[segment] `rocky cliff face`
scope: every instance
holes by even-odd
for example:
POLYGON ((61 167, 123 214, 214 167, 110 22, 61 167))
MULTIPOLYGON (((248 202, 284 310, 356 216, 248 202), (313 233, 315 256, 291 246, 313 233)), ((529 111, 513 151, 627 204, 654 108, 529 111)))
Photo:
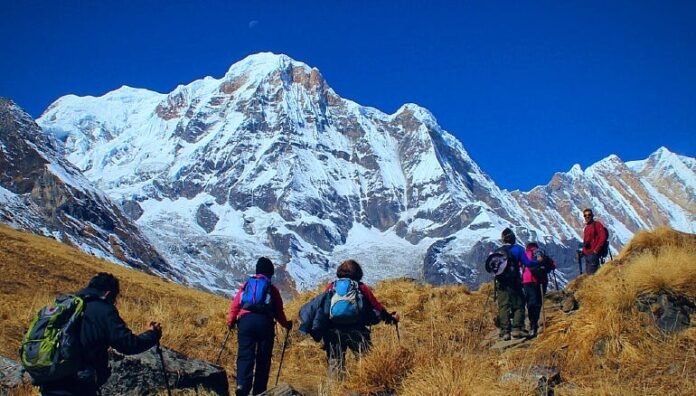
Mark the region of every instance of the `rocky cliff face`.
POLYGON ((661 153, 685 165, 671 173, 647 164, 625 164, 613 156, 583 172, 578 168, 556 176, 549 185, 526 193, 501 191, 467 154, 461 142, 442 129, 429 111, 409 103, 390 115, 342 98, 331 89, 318 70, 282 55, 256 54, 237 63, 220 79, 205 77, 166 94, 124 87, 98 98, 66 96, 53 103, 37 122, 57 139, 66 156, 88 178, 118 202, 168 261, 174 264, 189 282, 214 290, 226 291, 252 270, 256 257, 265 254, 281 265, 279 276, 288 288, 309 288, 331 274, 342 259, 355 258, 365 266, 368 281, 395 276, 421 277, 436 283, 462 282, 473 286, 489 277, 482 270, 482 259, 496 242, 503 227, 512 226, 522 241, 539 240, 554 254, 563 269, 562 280, 573 276, 582 208, 591 205, 613 231, 613 245, 616 249, 638 229, 665 223, 682 229, 694 226, 694 159, 661 153), (672 193, 665 173, 688 180, 682 191, 672 193), (655 187, 651 178, 665 184, 655 187))
POLYGON ((130 266, 173 277, 177 276, 147 241, 136 226, 103 194, 81 175, 80 171, 62 157, 61 144, 50 135, 46 135, 30 117, 11 101, 0 98, 0 216, 3 222, 44 235, 49 235, 92 253, 130 266))

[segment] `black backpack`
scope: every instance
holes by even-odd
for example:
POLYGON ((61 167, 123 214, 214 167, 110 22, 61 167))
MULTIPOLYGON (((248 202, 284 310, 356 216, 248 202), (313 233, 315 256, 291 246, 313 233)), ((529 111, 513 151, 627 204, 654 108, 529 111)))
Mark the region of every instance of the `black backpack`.
POLYGON ((530 267, 529 268, 533 276, 539 281, 541 281, 546 278, 547 274, 551 272, 553 268, 551 264, 551 260, 548 256, 544 255, 542 261, 538 261, 539 265, 538 266, 530 267))
POLYGON ((598 253, 599 257, 602 258, 606 258, 609 253, 609 245, 610 247, 609 240, 609 231, 605 225, 601 224, 602 228, 603 227, 606 234, 606 240, 605 242, 600 249, 598 253))
POLYGON ((521 280, 519 269, 518 260, 510 254, 511 245, 504 245, 496 250, 487 257, 485 264, 485 268, 487 272, 493 274, 496 280, 502 283, 520 282, 521 280))

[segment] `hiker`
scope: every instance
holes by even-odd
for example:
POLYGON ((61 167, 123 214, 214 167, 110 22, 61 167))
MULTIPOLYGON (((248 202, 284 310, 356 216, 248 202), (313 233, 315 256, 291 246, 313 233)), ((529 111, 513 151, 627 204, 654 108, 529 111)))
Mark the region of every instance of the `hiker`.
POLYGON ((371 347, 371 332, 368 326, 376 324, 383 320, 386 324, 397 324, 401 317, 395 312, 389 313, 376 298, 369 287, 361 281, 363 274, 361 267, 355 260, 350 259, 342 262, 337 269, 336 274, 338 279, 328 285, 325 290, 330 305, 328 327, 325 332, 323 338, 330 374, 342 378, 345 374, 345 354, 348 348, 355 354, 367 352, 371 347))
POLYGON ((539 265, 536 261, 528 259, 522 246, 515 244, 516 237, 513 231, 506 227, 501 234, 501 239, 504 245, 496 251, 506 253, 508 262, 505 271, 495 277, 496 296, 498 307, 498 324, 500 328, 500 335, 503 340, 517 339, 521 338, 528 337, 529 333, 524 329, 525 309, 521 275, 520 274, 520 266, 529 267, 539 265))
POLYGON ((522 284, 529 322, 529 337, 532 338, 536 337, 538 333, 538 323, 543 303, 542 299, 546 292, 548 281, 548 273, 555 268, 555 264, 551 258, 545 255, 545 252, 540 248, 536 242, 531 242, 526 245, 525 254, 529 261, 536 260, 539 265, 530 267, 526 266, 523 268, 522 279, 522 284))
POLYGON ((583 235, 582 255, 584 258, 585 266, 585 270, 588 275, 594 274, 598 269, 600 265, 601 254, 600 253, 607 240, 607 234, 604 225, 600 222, 594 219, 593 211, 588 208, 583 211, 584 220, 586 224, 584 228, 583 235))
MULTIPOLYGON (((548 288, 549 278, 549 274, 557 268, 554 260, 546 254, 545 250, 540 248, 536 242, 531 242, 526 245, 525 252, 529 260, 536 260, 540 264, 536 267, 526 267, 525 271, 529 273, 528 277, 530 276, 539 283, 541 284, 543 291, 541 292, 545 295, 548 288)), ((523 271, 523 286, 525 283, 525 274, 523 271)))
POLYGON ((237 326, 238 353, 237 360, 237 378, 236 395, 248 396, 251 390, 255 396, 266 391, 271 365, 272 352, 275 334, 275 319, 285 328, 289 331, 292 327, 292 322, 287 319, 284 311, 282 298, 277 287, 271 284, 271 279, 274 274, 274 266, 270 259, 262 257, 257 260, 255 275, 251 277, 239 288, 231 302, 231 306, 227 323, 230 330, 237 326))
POLYGON ((52 382, 40 384, 40 392, 42 396, 97 395, 101 386, 106 382, 110 375, 107 350, 112 347, 121 353, 129 355, 143 352, 158 344, 162 334, 162 328, 159 322, 150 321, 146 331, 137 336, 131 332, 121 318, 115 304, 120 291, 118 278, 108 273, 99 273, 89 281, 87 287, 76 294, 84 300, 84 311, 81 321, 79 338, 82 352, 82 358, 81 368, 76 375, 52 382))

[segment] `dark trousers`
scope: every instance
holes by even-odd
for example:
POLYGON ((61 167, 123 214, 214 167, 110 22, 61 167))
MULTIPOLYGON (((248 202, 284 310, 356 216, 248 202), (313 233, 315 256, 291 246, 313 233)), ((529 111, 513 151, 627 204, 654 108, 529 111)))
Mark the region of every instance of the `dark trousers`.
POLYGON ((40 386, 40 394, 43 396, 96 396, 98 393, 98 389, 95 383, 76 380, 76 379, 69 378, 67 379, 45 384, 40 386))
POLYGON ((237 385, 236 396, 247 396, 251 390, 255 396, 266 391, 269 377, 274 339, 274 320, 266 314, 248 313, 239 318, 238 327, 237 385))
POLYGON ((530 324, 530 329, 538 330, 538 322, 540 315, 541 309, 542 293, 541 288, 539 283, 529 283, 523 285, 523 287, 527 309, 528 316, 530 324))
POLYGON ((584 255, 585 266, 585 270, 588 275, 594 274, 599 268, 600 264, 600 257, 594 254, 584 255))
POLYGON ((496 281, 496 288, 498 311, 498 322, 501 332, 505 333, 509 333, 511 328, 520 329, 524 328, 524 298, 521 282, 504 282, 496 281))
POLYGON ((357 356, 368 351, 371 347, 371 337, 369 329, 364 326, 338 329, 334 328, 330 329, 324 337, 324 347, 326 351, 329 369, 329 374, 334 377, 344 378, 345 373, 345 355, 348 348, 357 356))

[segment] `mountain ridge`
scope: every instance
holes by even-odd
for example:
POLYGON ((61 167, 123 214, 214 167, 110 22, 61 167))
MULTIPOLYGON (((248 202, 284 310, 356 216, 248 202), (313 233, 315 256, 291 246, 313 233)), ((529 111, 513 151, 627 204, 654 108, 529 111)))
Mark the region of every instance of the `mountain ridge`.
POLYGON ((612 230, 614 248, 627 241, 637 228, 673 222, 678 230, 693 226, 692 185, 688 183, 673 203, 670 191, 650 187, 616 156, 614 169, 575 170, 555 174, 548 185, 525 192, 503 190, 471 159, 461 142, 438 125, 434 115, 420 106, 406 103, 391 115, 337 96, 317 70, 286 56, 268 54, 252 55, 230 67, 222 79, 207 77, 178 87, 168 94, 134 92, 144 98, 103 97, 58 99, 37 121, 46 131, 61 138, 67 158, 127 211, 164 255, 197 284, 213 289, 224 289, 241 280, 257 255, 268 255, 281 265, 280 273, 302 289, 314 286, 319 279, 329 276, 339 260, 350 257, 365 263, 373 280, 396 276, 422 276, 437 283, 462 282, 474 286, 487 278, 481 264, 486 253, 495 245, 502 227, 513 227, 521 241, 540 240, 558 256, 564 280, 574 277, 574 252, 582 225, 578 212, 591 205, 612 230), (611 193, 612 204, 605 207, 594 195, 618 188, 622 194, 611 193), (630 202, 641 199, 651 208, 638 214, 630 202), (249 70, 254 63, 267 65, 257 70, 249 70), (562 190, 568 184, 575 189, 571 194, 562 190))

